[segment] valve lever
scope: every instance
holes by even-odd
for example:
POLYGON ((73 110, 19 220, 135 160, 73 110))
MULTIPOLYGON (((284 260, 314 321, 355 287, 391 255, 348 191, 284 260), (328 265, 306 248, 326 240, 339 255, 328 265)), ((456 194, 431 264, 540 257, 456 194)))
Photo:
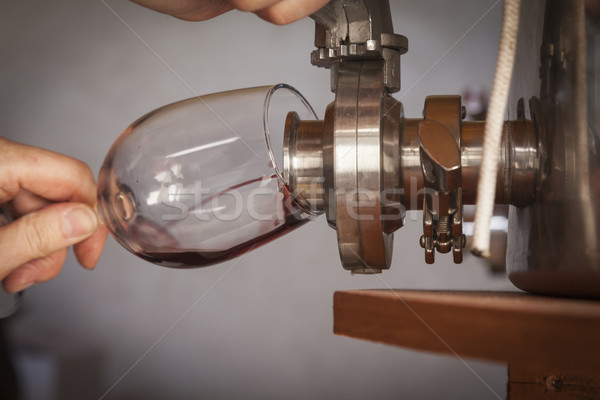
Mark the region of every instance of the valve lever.
POLYGON ((462 251, 465 241, 462 231, 462 178, 460 145, 461 111, 460 98, 456 96, 437 96, 427 98, 424 115, 425 119, 420 122, 418 129, 421 167, 424 180, 425 191, 423 203, 423 235, 420 240, 421 247, 425 249, 425 261, 429 264, 435 263, 435 250, 443 254, 452 251, 454 262, 458 263, 462 262, 462 251))

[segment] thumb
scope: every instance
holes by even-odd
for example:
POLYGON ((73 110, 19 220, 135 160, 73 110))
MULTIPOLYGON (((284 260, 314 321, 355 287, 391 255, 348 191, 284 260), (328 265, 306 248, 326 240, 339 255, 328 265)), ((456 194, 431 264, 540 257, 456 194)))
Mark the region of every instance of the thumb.
POLYGON ((38 258, 44 257, 83 240, 91 235, 96 229, 98 225, 98 219, 94 211, 86 204, 69 202, 50 205, 34 212, 25 215, 10 224, 0 228, 0 279, 4 279, 8 274, 21 265, 38 258))

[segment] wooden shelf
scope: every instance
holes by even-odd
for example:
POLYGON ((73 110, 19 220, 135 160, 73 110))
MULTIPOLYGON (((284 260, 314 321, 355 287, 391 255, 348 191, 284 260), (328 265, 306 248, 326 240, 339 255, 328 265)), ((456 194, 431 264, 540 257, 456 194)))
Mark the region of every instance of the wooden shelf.
POLYGON ((535 296, 523 293, 503 292, 471 292, 392 290, 358 290, 337 292, 334 296, 334 333, 341 335, 442 354, 509 363, 509 397, 515 399, 538 399, 552 392, 553 399, 561 399, 560 395, 573 397, 576 393, 585 393, 585 399, 600 398, 600 302, 535 296))

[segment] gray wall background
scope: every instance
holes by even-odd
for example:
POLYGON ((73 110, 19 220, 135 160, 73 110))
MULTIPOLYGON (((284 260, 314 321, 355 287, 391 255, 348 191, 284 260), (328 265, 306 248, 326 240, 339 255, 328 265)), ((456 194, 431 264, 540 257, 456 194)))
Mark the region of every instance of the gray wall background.
MULTIPOLYGON (((281 398, 410 399, 451 398, 472 399, 505 398, 506 366, 422 353, 332 335, 332 300, 334 291, 356 288, 480 289, 512 289, 505 277, 491 277, 482 263, 469 257, 463 265, 453 265, 449 257, 438 257, 438 264, 426 267, 418 241, 421 227, 420 216, 410 212, 406 227, 396 234, 393 268, 380 277, 350 276, 339 265, 335 234, 322 218, 242 258, 212 268, 186 271, 163 269, 131 256, 110 238, 96 271, 84 271, 70 255, 61 275, 53 281, 28 290, 21 310, 10 322, 10 333, 19 356, 25 391, 31 398, 116 399, 281 398)), ((321 113, 331 97, 328 72, 311 66, 309 60, 313 39, 313 22, 307 19, 285 27, 270 25, 250 14, 234 12, 199 24, 180 21, 123 1, 27 0, 0 3, 0 135, 83 159, 97 173, 109 146, 129 123, 156 107, 194 95, 245 87, 285 82, 295 85, 321 113)), ((468 82, 491 87, 501 19, 501 2, 466 0, 422 0, 418 2, 391 0, 395 29, 409 38, 410 50, 402 59, 403 90, 395 96, 404 102, 406 116, 420 117, 425 95, 459 93, 468 82), (455 46, 455 42, 480 20, 455 46)))

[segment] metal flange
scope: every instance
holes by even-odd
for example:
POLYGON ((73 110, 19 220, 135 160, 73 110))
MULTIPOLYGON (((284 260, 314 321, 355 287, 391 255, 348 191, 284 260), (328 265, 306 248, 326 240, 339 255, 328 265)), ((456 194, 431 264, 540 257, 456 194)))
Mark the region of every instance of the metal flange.
POLYGON ((382 127, 386 118, 382 110, 386 94, 383 77, 384 71, 384 61, 345 61, 340 63, 335 102, 333 108, 333 125, 332 146, 326 146, 324 150, 329 151, 331 155, 323 155, 325 160, 330 159, 333 165, 329 186, 334 189, 333 196, 329 201, 328 220, 336 227, 338 238, 338 246, 343 267, 355 273, 378 273, 390 266, 392 251, 393 236, 384 233, 384 224, 382 216, 382 200, 381 195, 384 188, 384 173, 382 169, 382 127))

